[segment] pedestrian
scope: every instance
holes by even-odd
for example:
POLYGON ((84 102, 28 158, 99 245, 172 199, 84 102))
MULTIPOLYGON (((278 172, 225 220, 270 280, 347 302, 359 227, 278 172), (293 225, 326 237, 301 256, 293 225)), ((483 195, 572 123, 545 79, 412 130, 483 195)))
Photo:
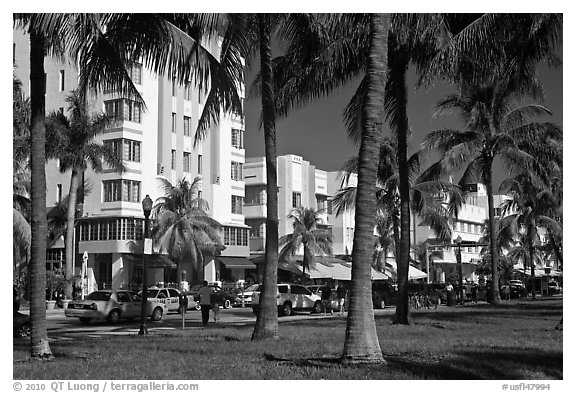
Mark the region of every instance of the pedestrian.
POLYGON ((323 306, 324 312, 325 315, 327 311, 328 308, 329 310, 331 315, 333 312, 331 305, 332 290, 329 284, 330 283, 326 283, 322 290, 321 298, 323 306))
POLYGON ((205 328, 208 324, 209 318, 209 312, 211 305, 211 297, 213 293, 213 289, 209 286, 208 287, 208 282, 204 280, 203 285, 199 291, 202 319, 202 323, 205 328))
POLYGON ((346 292, 346 287, 341 283, 340 283, 337 288, 338 307, 339 311, 339 315, 344 315, 344 308, 347 291, 346 292))
POLYGON ((214 323, 215 323, 219 322, 220 306, 221 305, 223 304, 222 297, 221 293, 214 291, 211 296, 211 306, 213 311, 213 315, 214 323))
POLYGON ((478 300, 478 285, 475 283, 473 283, 471 289, 471 299, 473 303, 477 304, 478 300))
POLYGON ((510 294, 511 292, 510 285, 507 283, 506 282, 503 288, 503 291, 505 299, 506 300, 510 300, 510 294))

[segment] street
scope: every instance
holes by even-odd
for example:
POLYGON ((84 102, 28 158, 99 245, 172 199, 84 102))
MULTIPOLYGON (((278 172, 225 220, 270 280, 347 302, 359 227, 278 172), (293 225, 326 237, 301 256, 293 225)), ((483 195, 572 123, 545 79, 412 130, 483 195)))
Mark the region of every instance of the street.
MULTIPOLYGON (((62 309, 47 311, 47 329, 50 339, 60 341, 71 340, 78 336, 95 338, 112 335, 134 335, 138 333, 140 326, 140 320, 122 320, 117 324, 111 325, 104 321, 93 321, 86 325, 82 324, 77 318, 66 317, 62 309)), ((220 309, 220 321, 214 324, 212 310, 210 314, 209 328, 216 328, 221 326, 242 325, 249 325, 254 323, 256 318, 250 307, 242 308, 220 309)), ((164 315, 161 321, 155 322, 147 320, 147 326, 150 333, 182 329, 182 320, 180 314, 171 312, 164 315)), ((296 320, 326 318, 340 318, 336 312, 333 316, 306 312, 301 312, 289 317, 279 317, 279 323, 296 320)), ((190 310, 185 315, 185 329, 202 329, 200 311, 190 310)), ((386 310, 374 310, 375 314, 395 311, 395 307, 387 307, 386 310)))

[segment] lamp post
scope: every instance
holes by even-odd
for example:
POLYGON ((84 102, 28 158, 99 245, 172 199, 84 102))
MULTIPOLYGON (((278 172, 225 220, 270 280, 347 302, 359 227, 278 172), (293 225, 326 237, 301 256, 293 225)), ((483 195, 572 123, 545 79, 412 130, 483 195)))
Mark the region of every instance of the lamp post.
POLYGON ((460 304, 464 304, 463 295, 464 294, 463 289, 462 268, 461 253, 461 249, 462 239, 459 235, 455 240, 456 245, 457 249, 456 257, 457 261, 457 267, 459 283, 459 292, 460 304))
POLYGON ((147 194, 142 202, 142 206, 145 218, 144 225, 144 248, 142 270, 142 293, 141 316, 141 323, 138 335, 148 335, 147 322, 147 261, 148 257, 147 256, 151 250, 148 250, 148 244, 151 240, 149 237, 149 217, 152 209, 153 201, 147 194))

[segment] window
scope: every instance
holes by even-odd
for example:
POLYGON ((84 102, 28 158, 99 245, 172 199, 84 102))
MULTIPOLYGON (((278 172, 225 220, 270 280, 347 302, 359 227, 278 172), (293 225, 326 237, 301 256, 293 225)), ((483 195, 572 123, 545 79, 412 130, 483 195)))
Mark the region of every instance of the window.
POLYGON ((198 174, 202 174, 202 155, 199 154, 197 160, 197 164, 198 174))
POLYGON ((176 113, 172 113, 172 118, 171 129, 172 133, 176 133, 176 113))
POLYGON ((301 206, 301 193, 297 192, 293 192, 292 195, 292 207, 295 208, 301 206))
POLYGON ((56 199, 57 203, 60 203, 62 200, 62 184, 57 184, 56 199))
POLYGON ((64 91, 65 89, 65 72, 64 70, 60 70, 59 73, 59 91, 64 91))
POLYGON ((239 149, 243 149, 244 147, 243 141, 244 131, 239 129, 232 129, 231 132, 231 138, 232 146, 237 148, 239 149))
POLYGON ((232 161, 231 164, 231 178, 232 180, 241 181, 243 180, 243 173, 242 175, 243 169, 243 164, 238 162, 232 161))
POLYGON ((174 170, 176 169, 176 150, 171 150, 171 169, 174 170))
POLYGON ((191 161, 190 163, 191 158, 191 154, 187 152, 184 152, 183 155, 183 171, 186 172, 191 172, 191 161))
POLYGON ((184 135, 187 136, 191 136, 191 118, 187 116, 184 116, 184 135))
POLYGON ((172 81, 171 88, 172 96, 175 97, 176 95, 176 78, 174 77, 173 76, 172 81))
POLYGON ((135 102, 131 100, 123 99, 118 99, 114 100, 104 101, 105 111, 108 116, 113 118, 117 120, 122 120, 131 121, 139 123, 141 122, 141 108, 140 104, 135 102))
POLYGON ((231 203, 232 201, 231 208, 231 213, 234 214, 242 214, 243 198, 244 197, 233 195, 231 197, 231 203))
POLYGON ((224 241, 224 245, 244 246, 248 246, 248 234, 249 228, 223 227, 224 241))
POLYGON ((184 99, 190 101, 191 99, 191 84, 190 82, 186 82, 185 84, 184 91, 184 99))
POLYGON ((104 141, 104 145, 113 151, 117 156, 126 161, 141 162, 141 143, 142 142, 128 139, 114 139, 104 141))
POLYGON ((333 201, 332 199, 328 199, 327 202, 327 214, 332 214, 333 212, 333 201))
POLYGON ((108 181, 103 181, 104 198, 104 202, 124 201, 131 202, 140 202, 140 181, 124 180, 110 180, 108 181))
POLYGON ((131 68, 131 73, 130 71, 132 83, 136 84, 141 85, 142 81, 142 64, 138 63, 134 63, 131 68))

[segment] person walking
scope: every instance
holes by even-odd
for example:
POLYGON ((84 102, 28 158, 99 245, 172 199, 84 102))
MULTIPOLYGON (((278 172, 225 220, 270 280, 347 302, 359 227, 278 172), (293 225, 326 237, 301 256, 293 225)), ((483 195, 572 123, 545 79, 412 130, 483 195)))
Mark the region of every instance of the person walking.
POLYGON ((223 305, 222 294, 215 291, 214 291, 211 296, 211 305, 213 312, 214 323, 215 323, 219 322, 220 306, 221 305, 223 305))
POLYGON ((475 304, 479 303, 478 302, 478 285, 475 283, 473 283, 471 289, 471 301, 475 304))
POLYGON ((211 305, 211 298, 213 293, 213 289, 209 286, 207 281, 203 281, 203 285, 199 291, 202 319, 202 323, 205 328, 208 324, 209 318, 209 312, 211 305))
POLYGON ((323 306, 324 312, 324 314, 326 314, 328 308, 329 311, 332 316, 333 312, 331 305, 332 290, 329 283, 326 283, 322 290, 321 298, 323 306))
POLYGON ((340 283, 337 288, 338 307, 340 316, 344 315, 344 309, 345 301, 347 293, 346 288, 342 283, 340 283))

